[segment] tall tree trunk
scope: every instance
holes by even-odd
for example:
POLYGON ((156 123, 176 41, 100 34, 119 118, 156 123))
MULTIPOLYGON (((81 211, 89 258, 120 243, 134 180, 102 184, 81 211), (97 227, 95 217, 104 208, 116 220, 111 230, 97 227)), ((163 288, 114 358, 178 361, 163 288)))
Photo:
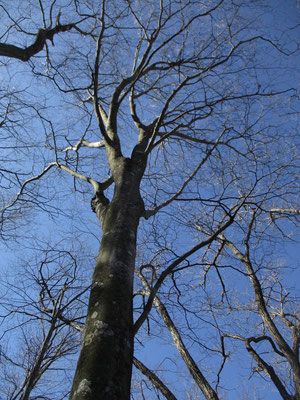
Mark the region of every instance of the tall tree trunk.
POLYGON ((130 393, 133 351, 133 314, 132 299, 134 270, 136 247, 136 236, 139 220, 144 211, 144 206, 139 191, 139 185, 144 168, 130 159, 119 157, 115 165, 114 177, 115 183, 115 189, 112 202, 102 207, 101 212, 97 213, 101 220, 103 235, 94 273, 82 346, 70 396, 70 400, 126 400, 130 399, 130 393))

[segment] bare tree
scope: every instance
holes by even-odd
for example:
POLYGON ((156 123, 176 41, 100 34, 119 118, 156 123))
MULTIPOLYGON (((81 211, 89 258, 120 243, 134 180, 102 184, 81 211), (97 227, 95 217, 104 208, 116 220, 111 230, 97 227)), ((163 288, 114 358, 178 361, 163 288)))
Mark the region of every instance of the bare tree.
MULTIPOLYGON (((24 227, 13 226, 29 247, 33 237, 61 227, 60 237, 83 234, 87 238, 100 237, 99 231, 93 227, 86 210, 90 209, 88 188, 93 190, 91 205, 102 231, 101 242, 91 284, 81 288, 80 294, 90 291, 88 307, 77 315, 71 312, 73 300, 63 301, 66 289, 60 280, 54 296, 47 279, 40 281, 40 312, 47 314, 49 326, 30 371, 18 391, 26 387, 22 398, 27 398, 43 373, 43 364, 52 336, 61 326, 81 332, 83 327, 76 321, 86 315, 81 348, 69 399, 130 399, 132 364, 136 366, 166 398, 175 398, 176 388, 171 390, 156 373, 134 357, 134 335, 138 343, 147 332, 169 331, 183 362, 202 396, 208 399, 220 399, 226 385, 222 377, 229 361, 228 342, 234 340, 242 343, 258 367, 257 371, 266 374, 284 399, 299 398, 299 327, 295 309, 285 310, 284 280, 277 273, 269 277, 271 257, 265 250, 282 239, 299 214, 296 201, 297 185, 295 176, 298 93, 295 87, 298 26, 291 22, 274 29, 269 28, 279 16, 263 2, 219 0, 157 1, 59 1, 37 1, 27 5, 4 3, 0 6, 4 22, 0 40, 1 67, 7 82, 6 92, 13 94, 2 98, 1 127, 5 141, 4 154, 8 161, 2 172, 8 195, 3 201, 1 216, 2 238, 11 238, 6 233, 15 215, 21 218, 25 206, 27 219, 24 227), (27 232, 33 213, 40 226, 34 232, 27 232), (244 329, 245 321, 251 321, 253 334, 247 335, 244 329), (205 350, 204 364, 194 348, 205 350), (248 292, 243 278, 248 278, 254 298, 248 292), (236 274, 243 277, 239 285, 235 285, 236 274), (265 348, 273 354, 264 358, 265 348), (201 320, 206 332, 198 327, 201 320), (254 344, 261 344, 261 353, 254 344)), ((76 287, 75 274, 68 286, 76 287)), ((78 304, 78 294, 71 297, 78 304)))
MULTIPOLYGON (((44 251, 40 246, 36 251, 38 256, 22 263, 20 278, 9 279, 1 282, 1 288, 7 291, 10 295, 3 298, 1 315, 3 328, 2 341, 1 358, 2 374, 1 397, 9 399, 16 399, 23 400, 33 398, 32 392, 41 398, 65 398, 65 385, 62 385, 62 389, 54 388, 54 382, 58 382, 58 388, 64 379, 58 371, 62 368, 66 368, 65 358, 77 353, 84 324, 85 312, 89 287, 86 276, 80 271, 84 256, 84 251, 80 251, 81 255, 76 258, 66 248, 62 249, 61 244, 56 243, 54 247, 49 245, 44 251)), ((66 370, 65 380, 68 375, 66 370)))

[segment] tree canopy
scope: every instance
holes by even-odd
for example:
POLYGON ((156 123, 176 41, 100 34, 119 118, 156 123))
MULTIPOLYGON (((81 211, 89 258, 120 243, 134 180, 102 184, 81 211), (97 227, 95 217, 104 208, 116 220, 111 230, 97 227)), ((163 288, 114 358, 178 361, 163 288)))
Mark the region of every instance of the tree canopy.
POLYGON ((298 189, 299 38, 299 12, 296 2, 282 5, 280 1, 212 0, 121 0, 69 0, 7 1, 1 2, 0 61, 2 80, 0 88, 1 186, 1 205, 0 230, 3 256, 1 287, 1 370, 0 397, 4 399, 138 399, 147 398, 188 399, 265 398, 297 399, 300 395, 299 343, 300 337, 296 262, 297 222, 299 218, 298 189))

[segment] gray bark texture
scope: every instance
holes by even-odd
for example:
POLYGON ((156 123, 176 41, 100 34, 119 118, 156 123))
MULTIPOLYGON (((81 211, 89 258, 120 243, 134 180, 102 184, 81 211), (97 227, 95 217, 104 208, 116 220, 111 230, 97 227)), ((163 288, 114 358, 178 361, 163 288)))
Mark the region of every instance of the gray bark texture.
POLYGON ((119 157, 114 163, 115 190, 111 203, 102 206, 106 208, 100 214, 103 234, 94 274, 88 309, 85 331, 70 398, 72 400, 94 400, 107 399, 114 400, 129 399, 133 352, 133 318, 132 299, 136 241, 136 234, 139 220, 145 209, 139 191, 140 180, 144 169, 137 163, 130 159, 119 157))

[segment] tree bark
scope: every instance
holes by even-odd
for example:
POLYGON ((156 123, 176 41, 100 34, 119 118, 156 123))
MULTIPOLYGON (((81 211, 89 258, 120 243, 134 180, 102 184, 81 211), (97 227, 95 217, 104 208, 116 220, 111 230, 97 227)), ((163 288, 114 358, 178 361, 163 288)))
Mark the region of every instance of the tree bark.
POLYGON ((33 44, 25 48, 21 48, 17 46, 9 44, 4 43, 0 43, 0 56, 18 59, 24 62, 26 62, 32 57, 42 51, 46 43, 46 40, 50 40, 53 44, 54 37, 57 33, 64 32, 68 31, 75 27, 75 24, 61 25, 58 20, 55 28, 43 29, 39 29, 38 34, 37 32, 36 38, 33 44))
POLYGON ((133 282, 136 247, 136 235, 140 217, 144 212, 144 206, 139 191, 139 185, 144 170, 144 166, 133 160, 121 157, 114 161, 112 170, 115 183, 115 189, 112 201, 108 204, 103 203, 103 208, 101 214, 101 222, 103 234, 95 269, 89 303, 85 330, 80 354, 69 400, 126 400, 130 399, 130 392, 133 354, 133 311, 132 302, 133 282))
POLYGON ((135 367, 139 369, 141 373, 145 375, 152 383, 163 395, 167 400, 177 400, 175 396, 173 394, 164 383, 160 380, 158 376, 146 367, 142 362, 138 360, 134 357, 133 360, 135 367))
POLYGON ((166 308, 162 303, 156 295, 154 302, 173 338, 176 347, 187 367, 195 382, 202 392, 206 400, 220 400, 217 394, 200 370, 184 343, 179 332, 171 318, 166 308))

